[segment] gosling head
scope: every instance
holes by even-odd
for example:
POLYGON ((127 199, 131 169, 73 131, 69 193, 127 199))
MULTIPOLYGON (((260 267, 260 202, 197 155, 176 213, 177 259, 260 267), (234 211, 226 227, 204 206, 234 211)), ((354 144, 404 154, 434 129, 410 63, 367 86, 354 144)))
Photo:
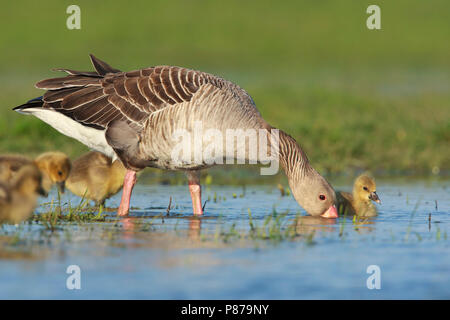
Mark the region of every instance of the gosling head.
POLYGON ((293 179, 289 182, 294 197, 299 204, 312 216, 320 216, 324 218, 337 218, 338 214, 335 206, 336 200, 335 192, 331 186, 317 171, 312 168, 308 169, 301 178, 293 179))
POLYGON ((67 155, 61 152, 46 152, 48 153, 41 154, 35 161, 40 169, 47 175, 51 182, 57 184, 58 188, 61 193, 64 193, 65 189, 65 182, 70 174, 71 166, 71 162, 67 155))
POLYGON ((353 194, 354 198, 364 202, 368 202, 372 201, 376 202, 380 204, 381 202, 376 192, 376 184, 373 178, 366 175, 360 175, 355 181, 353 190, 353 194))

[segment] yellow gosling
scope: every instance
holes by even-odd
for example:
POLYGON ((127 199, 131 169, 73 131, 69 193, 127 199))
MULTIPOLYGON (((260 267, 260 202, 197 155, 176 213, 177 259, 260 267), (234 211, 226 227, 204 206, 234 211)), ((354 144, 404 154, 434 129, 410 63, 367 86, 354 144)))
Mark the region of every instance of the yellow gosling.
POLYGON ((15 174, 19 171, 21 167, 25 165, 32 164, 33 162, 32 160, 26 157, 19 155, 0 155, 0 181, 6 182, 10 181, 15 174))
POLYGON ((71 162, 67 155, 61 152, 47 152, 38 156, 34 161, 43 174, 43 186, 46 191, 49 192, 53 184, 56 184, 61 193, 64 193, 65 189, 65 182, 68 178, 71 170, 71 162))
POLYGON ((42 186, 42 175, 39 169, 33 164, 28 164, 21 167, 8 184, 5 182, 0 182, 0 223, 11 223, 16 224, 28 218, 32 213, 36 206, 38 195, 42 195, 46 193, 42 186))
POLYGON ((0 156, 0 181, 9 181, 18 171, 22 166, 33 163, 38 167, 42 174, 42 186, 47 193, 49 192, 53 184, 57 184, 60 192, 64 193, 65 185, 65 181, 68 177, 71 169, 71 163, 69 158, 63 152, 47 152, 40 155, 34 160, 28 158, 20 155, 6 155, 0 156))
POLYGON ((366 175, 360 175, 355 181, 352 194, 345 192, 336 192, 337 199, 338 211, 340 215, 356 215, 359 217, 372 217, 377 215, 377 211, 375 206, 372 201, 379 203, 381 202, 376 192, 376 184, 373 178, 366 175))
POLYGON ((78 196, 95 201, 97 205, 104 205, 106 199, 116 194, 122 187, 126 171, 121 161, 117 159, 114 161, 109 157, 99 152, 93 151, 85 154, 73 161, 70 175, 66 182, 67 188, 73 193, 78 196))

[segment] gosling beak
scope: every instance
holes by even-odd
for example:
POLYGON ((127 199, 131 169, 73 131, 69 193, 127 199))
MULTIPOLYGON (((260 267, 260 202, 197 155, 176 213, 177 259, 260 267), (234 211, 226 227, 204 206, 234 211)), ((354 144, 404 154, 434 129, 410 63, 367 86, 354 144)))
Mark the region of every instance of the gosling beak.
POLYGON ((375 191, 371 193, 370 192, 369 199, 376 202, 377 203, 381 204, 381 201, 378 196, 376 192, 375 191))
POLYGON ((338 218, 338 213, 336 208, 335 205, 332 205, 326 212, 321 215, 321 217, 326 218, 338 218))
POLYGON ((39 186, 37 190, 36 190, 38 194, 44 197, 47 197, 48 195, 49 194, 45 191, 47 190, 44 190, 42 186, 39 186))
POLYGON ((57 185, 58 189, 62 195, 63 193, 64 195, 65 189, 65 181, 61 181, 63 182, 58 182, 57 185))

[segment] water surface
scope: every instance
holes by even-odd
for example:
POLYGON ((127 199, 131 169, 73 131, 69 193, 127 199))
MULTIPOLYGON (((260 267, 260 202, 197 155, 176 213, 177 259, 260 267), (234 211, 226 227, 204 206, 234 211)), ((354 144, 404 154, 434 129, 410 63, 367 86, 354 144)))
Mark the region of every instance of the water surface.
MULTIPOLYGON (((186 186, 137 185, 132 200, 134 209, 130 218, 118 219, 110 212, 105 222, 75 223, 62 223, 53 233, 38 223, 3 226, 0 232, 0 298, 125 299, 417 299, 450 299, 450 242, 448 238, 450 218, 450 190, 446 182, 432 183, 416 182, 407 184, 400 183, 380 184, 377 191, 382 199, 378 218, 354 224, 351 219, 324 220, 306 217, 291 195, 282 197, 278 189, 271 186, 258 186, 234 187, 210 186, 204 189, 204 200, 208 199, 205 218, 192 219, 189 194, 186 186), (81 290, 68 290, 66 285, 68 265, 78 265, 81 270, 81 290), (366 282, 370 275, 366 271, 369 265, 378 265, 381 272, 381 289, 368 290, 366 282), (250 221, 258 231, 267 230, 266 238, 261 234, 252 238, 250 221), (172 196, 172 208, 167 216, 167 207, 172 196), (274 221, 281 215, 278 226, 274 221), (277 229, 283 236, 277 238, 277 229)), ((78 204, 79 198, 65 194, 62 203, 78 204)), ((121 199, 119 194, 107 201, 108 207, 116 207, 121 199)), ((348 191, 351 186, 340 186, 348 191)))

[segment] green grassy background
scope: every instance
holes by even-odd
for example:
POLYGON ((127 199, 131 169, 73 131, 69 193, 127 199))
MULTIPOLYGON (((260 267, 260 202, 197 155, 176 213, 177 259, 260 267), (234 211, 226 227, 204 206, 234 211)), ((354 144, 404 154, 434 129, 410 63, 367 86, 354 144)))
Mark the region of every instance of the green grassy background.
POLYGON ((59 149, 74 157, 87 150, 83 145, 60 134, 39 120, 10 111, 13 107, 42 94, 32 86, 41 79, 59 75, 50 68, 61 67, 85 70, 91 69, 87 53, 93 53, 119 69, 130 70, 160 64, 179 65, 217 74, 237 83, 249 92, 267 121, 291 134, 302 144, 315 168, 326 173, 349 173, 368 169, 378 174, 393 175, 415 174, 419 175, 448 174, 450 167, 450 1, 375 1, 381 8, 381 31, 371 31, 366 28, 366 8, 374 1, 166 1, 11 1, 3 3, 0 15, 0 77, 1 91, 0 120, 0 153, 17 152, 33 156, 45 150, 59 149), (67 30, 66 25, 66 7, 77 3, 81 8, 81 30, 67 30))

